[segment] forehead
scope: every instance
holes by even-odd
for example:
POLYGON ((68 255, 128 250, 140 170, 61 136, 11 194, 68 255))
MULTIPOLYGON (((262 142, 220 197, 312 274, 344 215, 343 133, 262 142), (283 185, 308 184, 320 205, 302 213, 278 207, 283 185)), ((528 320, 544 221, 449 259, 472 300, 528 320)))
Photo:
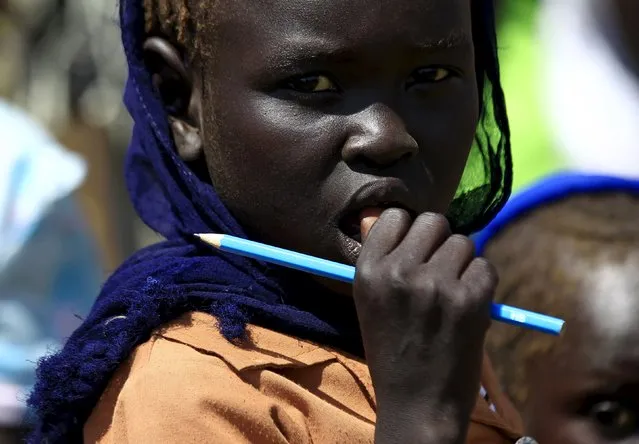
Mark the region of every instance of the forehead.
POLYGON ((570 353, 584 368, 597 369, 605 369, 626 368, 629 364, 639 374, 639 250, 621 261, 603 258, 594 264, 581 264, 574 269, 581 268, 581 283, 578 294, 574 299, 572 327, 567 323, 564 353, 570 353))
POLYGON ((639 251, 622 260, 608 260, 604 258, 594 265, 585 275, 582 291, 582 308, 586 316, 590 319, 593 332, 598 336, 608 339, 619 338, 639 329, 639 251))
POLYGON ((274 43, 281 45, 288 43, 295 45, 313 44, 340 46, 356 46, 366 44, 378 45, 392 42, 413 44, 417 46, 427 46, 450 40, 451 36, 460 39, 471 36, 470 0, 256 0, 234 0, 227 2, 217 18, 218 45, 233 46, 239 50, 248 46, 256 50, 274 43))

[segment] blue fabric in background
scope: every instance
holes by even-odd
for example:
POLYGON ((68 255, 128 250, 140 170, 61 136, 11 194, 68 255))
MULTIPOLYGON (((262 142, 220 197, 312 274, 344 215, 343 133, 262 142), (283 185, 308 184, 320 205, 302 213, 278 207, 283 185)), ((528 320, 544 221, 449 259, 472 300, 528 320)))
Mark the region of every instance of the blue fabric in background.
POLYGON ((74 201, 73 192, 81 185, 86 173, 86 165, 80 157, 66 150, 24 112, 0 99, 0 132, 3 138, 0 156, 0 426, 14 426, 20 423, 25 412, 27 395, 35 381, 35 365, 39 358, 62 346, 63 342, 80 323, 78 316, 86 316, 100 287, 103 277, 98 251, 82 213, 74 201))

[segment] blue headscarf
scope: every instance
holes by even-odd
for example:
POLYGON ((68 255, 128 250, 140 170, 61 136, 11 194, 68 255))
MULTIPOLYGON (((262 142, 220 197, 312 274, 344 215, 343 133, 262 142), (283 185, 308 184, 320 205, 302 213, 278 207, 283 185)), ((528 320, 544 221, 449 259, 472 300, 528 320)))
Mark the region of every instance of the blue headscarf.
MULTIPOLYGON (((147 225, 165 237, 166 241, 142 250, 126 261, 105 284, 91 312, 82 325, 69 339, 62 351, 43 359, 39 365, 36 384, 28 402, 34 414, 34 431, 28 441, 32 443, 81 443, 84 424, 115 371, 136 346, 148 340, 153 330, 187 312, 196 311, 210 313, 217 318, 221 332, 229 340, 241 338, 248 322, 321 343, 347 348, 353 341, 360 342, 357 325, 339 326, 329 324, 312 310, 306 311, 294 306, 290 282, 277 278, 278 271, 263 263, 215 251, 198 244, 191 234, 201 232, 217 232, 245 237, 245 233, 217 196, 211 184, 200 180, 185 166, 174 149, 166 113, 152 86, 150 75, 144 64, 142 47, 145 37, 145 20, 142 0, 121 0, 120 11, 123 44, 130 73, 123 98, 135 122, 126 167, 126 178, 130 196, 139 215, 147 225)), ((479 60, 484 64, 477 69, 482 94, 482 119, 467 171, 452 207, 453 218, 469 231, 484 224, 500 208, 510 191, 510 158, 508 129, 496 55, 492 1, 473 2, 473 12, 481 25, 474 28, 479 60)))

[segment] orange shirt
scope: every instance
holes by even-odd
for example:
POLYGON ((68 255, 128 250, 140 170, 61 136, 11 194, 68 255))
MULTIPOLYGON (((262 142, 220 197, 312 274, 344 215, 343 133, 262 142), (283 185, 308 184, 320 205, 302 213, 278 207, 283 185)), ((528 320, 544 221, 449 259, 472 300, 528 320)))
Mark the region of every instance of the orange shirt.
MULTIPOLYGON (((336 443, 373 443, 376 414, 374 394, 368 368, 364 362, 327 348, 259 327, 248 326, 249 340, 237 345, 229 343, 217 330, 215 317, 202 313, 190 313, 154 333, 151 339, 137 348, 128 360, 120 366, 84 427, 85 443, 117 444, 174 443, 178 444, 225 443, 336 443)), ((490 365, 486 360, 481 382, 494 405, 494 411, 479 394, 472 417, 467 444, 513 444, 521 435, 521 420, 499 389, 490 365)))

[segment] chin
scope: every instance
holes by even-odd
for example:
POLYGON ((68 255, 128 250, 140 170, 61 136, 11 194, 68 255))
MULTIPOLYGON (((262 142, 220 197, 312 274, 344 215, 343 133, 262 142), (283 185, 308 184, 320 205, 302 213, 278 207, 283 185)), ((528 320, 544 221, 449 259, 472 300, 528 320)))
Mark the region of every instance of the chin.
POLYGON ((362 248, 362 245, 357 237, 345 234, 341 229, 334 227, 330 223, 326 223, 329 228, 321 231, 314 231, 311 239, 320 239, 320 242, 314 241, 308 238, 299 241, 294 245, 288 246, 293 250, 320 258, 347 265, 355 266, 362 248))

